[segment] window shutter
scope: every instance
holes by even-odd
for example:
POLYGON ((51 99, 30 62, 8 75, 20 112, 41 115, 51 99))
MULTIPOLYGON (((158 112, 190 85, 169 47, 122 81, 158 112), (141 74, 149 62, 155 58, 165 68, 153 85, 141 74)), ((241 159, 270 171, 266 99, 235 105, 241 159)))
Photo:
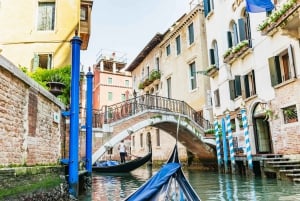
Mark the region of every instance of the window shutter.
POLYGON ((244 82, 245 90, 245 94, 246 98, 250 97, 250 93, 249 84, 248 75, 244 75, 243 78, 244 76, 244 82))
POLYGON ((239 35, 240 41, 246 40, 245 26, 245 22, 243 18, 239 18, 241 19, 238 19, 239 33, 239 35))
POLYGON ((228 48, 231 48, 233 45, 232 38, 232 34, 229 30, 227 33, 227 40, 228 48))
POLYGON ((38 66, 39 68, 39 55, 35 53, 34 55, 33 62, 33 70, 35 70, 38 66))
POLYGON ((241 96, 242 95, 241 90, 241 83, 240 79, 241 81, 240 75, 236 75, 235 78, 234 82, 235 92, 236 97, 241 96))
POLYGON ((255 72, 253 68, 252 73, 253 80, 253 84, 254 90, 253 88, 254 92, 253 91, 254 94, 252 95, 256 94, 256 85, 255 76, 255 72))
POLYGON ((234 84, 234 80, 229 80, 229 85, 230 95, 230 99, 233 100, 235 99, 235 95, 234 84))
POLYGON ((204 5, 204 10, 205 18, 207 16, 210 11, 210 0, 205 0, 203 1, 204 5))
POLYGON ((269 64, 269 68, 271 81, 271 86, 274 86, 280 83, 281 83, 281 75, 280 70, 279 57, 277 56, 273 57, 270 57, 268 60, 269 64))
POLYGON ((296 78, 295 67, 294 63, 293 50, 291 45, 289 45, 288 50, 289 62, 289 66, 290 74, 291 78, 296 78))
POLYGON ((213 65, 217 64, 215 62, 214 53, 214 49, 209 49, 210 60, 210 64, 213 65))

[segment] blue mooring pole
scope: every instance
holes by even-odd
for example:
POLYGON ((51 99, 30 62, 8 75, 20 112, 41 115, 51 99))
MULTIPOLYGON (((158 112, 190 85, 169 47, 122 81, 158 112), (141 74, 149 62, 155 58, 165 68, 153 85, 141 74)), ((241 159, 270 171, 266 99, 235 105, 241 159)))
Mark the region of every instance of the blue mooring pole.
POLYGON ((78 176, 79 178, 78 171, 78 158, 79 124, 79 96, 80 74, 80 49, 82 41, 79 36, 78 38, 77 34, 72 38, 71 42, 72 46, 72 59, 71 82, 71 92, 70 115, 70 131, 69 154, 69 176, 68 180, 69 186, 69 193, 77 198, 78 196, 78 176))
POLYGON ((222 130, 223 146, 223 151, 224 163, 225 173, 228 173, 228 151, 227 146, 226 131, 225 121, 223 117, 222 119, 222 130))
POLYGON ((92 125, 93 105, 93 76, 92 72, 90 72, 91 69, 89 67, 89 72, 86 74, 87 82, 86 101, 86 169, 89 175, 91 175, 92 171, 92 125))

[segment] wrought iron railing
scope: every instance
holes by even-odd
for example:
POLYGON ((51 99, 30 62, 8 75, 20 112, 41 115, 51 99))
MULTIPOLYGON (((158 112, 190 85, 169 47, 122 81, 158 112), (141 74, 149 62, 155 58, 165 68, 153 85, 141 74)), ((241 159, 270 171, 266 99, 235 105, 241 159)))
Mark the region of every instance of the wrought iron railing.
POLYGON ((157 110, 171 112, 185 115, 187 116, 201 126, 205 130, 212 128, 212 124, 201 116, 200 117, 199 113, 186 103, 186 102, 174 99, 153 95, 146 94, 146 95, 139 96, 113 105, 107 106, 103 106, 101 110, 94 110, 93 119, 93 127, 102 127, 102 125, 106 123, 110 123, 126 118, 143 111, 152 109, 157 110))

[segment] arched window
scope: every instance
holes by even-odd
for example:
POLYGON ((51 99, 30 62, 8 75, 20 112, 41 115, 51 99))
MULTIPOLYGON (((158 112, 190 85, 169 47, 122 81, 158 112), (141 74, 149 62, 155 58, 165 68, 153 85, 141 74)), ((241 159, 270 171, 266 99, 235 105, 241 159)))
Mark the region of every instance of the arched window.
POLYGON ((219 63, 218 48, 217 41, 213 41, 212 46, 212 50, 211 48, 209 52, 210 56, 209 54, 210 58, 210 65, 215 65, 218 69, 219 67, 219 63))

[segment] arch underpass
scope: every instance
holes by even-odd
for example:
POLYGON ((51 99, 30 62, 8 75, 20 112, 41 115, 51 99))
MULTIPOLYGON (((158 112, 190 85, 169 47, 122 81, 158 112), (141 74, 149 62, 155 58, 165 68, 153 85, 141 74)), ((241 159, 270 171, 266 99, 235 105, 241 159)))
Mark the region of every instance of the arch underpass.
POLYGON ((212 162, 216 161, 215 146, 215 140, 205 138, 204 133, 205 129, 211 128, 211 125, 206 121, 198 117, 193 109, 184 102, 172 99, 168 99, 157 96, 148 95, 141 97, 137 97, 112 106, 106 107, 101 113, 95 114, 94 125, 98 125, 98 129, 94 126, 93 130, 95 134, 93 137, 93 151, 92 164, 105 153, 107 149, 114 146, 131 134, 138 131, 143 128, 150 126, 164 130, 175 138, 177 129, 178 119, 180 116, 179 126, 178 139, 187 149, 191 153, 202 161, 212 162))

